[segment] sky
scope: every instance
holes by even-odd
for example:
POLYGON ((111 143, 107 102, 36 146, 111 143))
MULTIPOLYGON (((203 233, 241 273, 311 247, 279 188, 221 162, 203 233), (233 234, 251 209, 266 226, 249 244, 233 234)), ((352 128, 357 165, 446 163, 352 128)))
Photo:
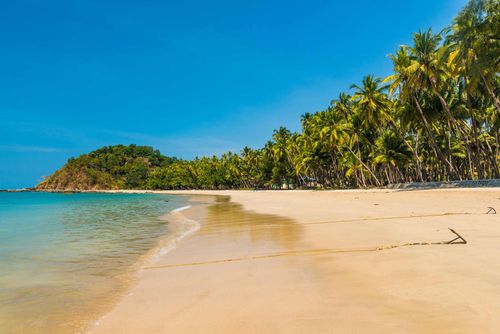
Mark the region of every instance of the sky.
POLYGON ((368 74, 384 77, 390 73, 392 65, 387 56, 403 44, 410 44, 413 32, 431 27, 437 32, 445 27, 465 4, 466 0, 304 1, 231 1, 81 0, 3 1, 0 5, 0 141, 0 188, 17 188, 33 186, 61 166, 68 159, 106 145, 132 143, 153 146, 166 155, 189 159, 198 156, 220 154, 229 150, 237 153, 245 146, 260 147, 271 137, 273 129, 285 126, 294 131, 300 130, 300 115, 324 109, 330 101, 368 74))

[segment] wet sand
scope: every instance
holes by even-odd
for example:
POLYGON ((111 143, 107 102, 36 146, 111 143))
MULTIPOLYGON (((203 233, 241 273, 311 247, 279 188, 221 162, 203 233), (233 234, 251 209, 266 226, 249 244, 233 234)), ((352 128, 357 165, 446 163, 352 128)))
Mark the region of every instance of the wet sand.
POLYGON ((210 203, 171 215, 170 220, 181 222, 186 217, 202 224, 200 230, 178 243, 177 248, 143 269, 137 284, 110 313, 103 317, 92 332, 99 333, 383 333, 500 333, 500 215, 485 214, 490 206, 500 211, 500 188, 405 191, 333 191, 329 192, 295 191, 272 192, 258 191, 182 192, 187 194, 220 195, 215 203, 210 203), (452 228, 467 240, 467 244, 426 244, 451 240, 456 237, 447 228, 452 228))

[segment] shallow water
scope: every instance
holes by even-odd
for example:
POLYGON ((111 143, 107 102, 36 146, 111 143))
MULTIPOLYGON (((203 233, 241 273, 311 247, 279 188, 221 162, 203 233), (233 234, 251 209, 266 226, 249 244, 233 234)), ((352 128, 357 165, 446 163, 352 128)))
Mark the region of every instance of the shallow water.
POLYGON ((149 194, 104 194, 0 193, 0 333, 73 333, 83 331, 95 317, 108 309, 113 301, 129 282, 142 256, 154 247, 160 237, 168 233, 168 223, 158 218, 171 210, 186 205, 187 197, 149 194))

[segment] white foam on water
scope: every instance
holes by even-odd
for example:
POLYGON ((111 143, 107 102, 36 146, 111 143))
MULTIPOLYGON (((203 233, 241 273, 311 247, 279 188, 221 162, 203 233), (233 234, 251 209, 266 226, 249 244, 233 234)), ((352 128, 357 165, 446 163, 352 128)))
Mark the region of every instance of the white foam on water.
POLYGON ((151 258, 152 261, 154 262, 158 261, 161 257, 165 255, 171 251, 177 248, 177 244, 183 239, 199 230, 200 225, 197 221, 187 218, 179 213, 192 207, 191 205, 187 205, 173 210, 169 213, 175 215, 176 223, 176 228, 173 234, 168 235, 165 239, 161 241, 160 246, 151 258))
POLYGON ((183 211, 184 210, 188 209, 192 207, 191 205, 186 205, 188 206, 185 206, 175 209, 171 211, 172 213, 179 212, 183 211))

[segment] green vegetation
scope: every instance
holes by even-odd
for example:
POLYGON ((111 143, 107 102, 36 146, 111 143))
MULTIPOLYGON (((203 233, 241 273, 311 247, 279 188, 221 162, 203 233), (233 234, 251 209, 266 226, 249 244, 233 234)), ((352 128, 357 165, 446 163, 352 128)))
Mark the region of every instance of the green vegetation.
POLYGON ((139 146, 133 145, 127 146, 121 145, 105 147, 79 157, 70 159, 65 166, 64 166, 38 185, 36 189, 43 190, 55 189, 88 190, 118 189, 127 188, 142 188, 146 185, 150 172, 155 168, 167 165, 175 161, 175 159, 162 156, 159 151, 147 146, 139 146))
POLYGON ((240 154, 228 153, 218 157, 204 158, 187 161, 164 158, 150 148, 141 148, 149 152, 148 157, 123 155, 115 161, 113 147, 108 158, 95 157, 95 152, 71 161, 39 186, 46 188, 72 185, 71 177, 85 175, 86 184, 106 188, 186 189, 190 188, 213 189, 233 188, 280 187, 284 184, 296 187, 348 188, 378 186, 402 182, 436 181, 499 178, 500 88, 500 3, 496 0, 471 0, 455 19, 451 27, 440 33, 430 30, 414 33, 412 45, 400 47, 391 57, 393 64, 393 74, 384 79, 369 75, 347 93, 341 93, 325 110, 302 115, 302 132, 294 133, 282 127, 274 132, 270 141, 261 149, 244 148, 240 154), (58 182, 61 173, 68 182, 58 182))

